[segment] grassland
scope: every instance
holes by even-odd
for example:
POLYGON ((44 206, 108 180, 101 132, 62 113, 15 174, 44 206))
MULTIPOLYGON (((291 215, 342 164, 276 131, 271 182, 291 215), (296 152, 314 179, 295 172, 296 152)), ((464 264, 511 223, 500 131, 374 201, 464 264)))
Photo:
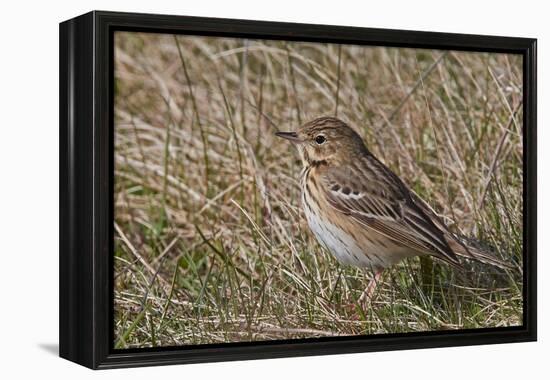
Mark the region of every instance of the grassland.
POLYGON ((115 56, 115 347, 120 348, 149 347, 228 342, 506 326, 522 324, 522 62, 520 56, 496 54, 248 40, 117 32, 115 56), (358 269, 339 264, 311 235, 300 210, 298 177, 301 167, 295 152, 272 134, 277 131, 293 129, 309 119, 323 115, 338 115, 358 130, 371 150, 437 210, 454 231, 481 240, 515 268, 506 271, 467 261, 462 272, 429 258, 408 260, 385 272, 374 298, 365 308, 357 302, 371 275, 358 269))

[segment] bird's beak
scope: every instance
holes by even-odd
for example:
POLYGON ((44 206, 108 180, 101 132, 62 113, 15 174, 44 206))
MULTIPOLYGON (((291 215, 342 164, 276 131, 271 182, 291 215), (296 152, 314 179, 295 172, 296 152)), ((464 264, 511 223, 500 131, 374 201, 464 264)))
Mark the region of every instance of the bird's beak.
POLYGON ((276 132, 275 134, 276 136, 284 138, 294 143, 298 143, 303 141, 298 137, 298 136, 296 132, 276 132))

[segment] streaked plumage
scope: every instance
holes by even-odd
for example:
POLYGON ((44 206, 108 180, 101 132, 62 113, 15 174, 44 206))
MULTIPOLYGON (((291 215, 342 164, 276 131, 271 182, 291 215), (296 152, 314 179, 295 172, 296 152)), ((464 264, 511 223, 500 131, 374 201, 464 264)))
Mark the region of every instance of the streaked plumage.
POLYGON ((359 135, 341 120, 331 117, 322 117, 307 123, 295 132, 281 132, 276 134, 295 143, 304 165, 301 176, 302 204, 309 225, 318 240, 342 263, 370 269, 377 273, 409 256, 430 255, 455 266, 461 266, 457 255, 502 267, 509 266, 490 254, 468 244, 454 235, 424 201, 408 188, 400 178, 369 152, 359 135))

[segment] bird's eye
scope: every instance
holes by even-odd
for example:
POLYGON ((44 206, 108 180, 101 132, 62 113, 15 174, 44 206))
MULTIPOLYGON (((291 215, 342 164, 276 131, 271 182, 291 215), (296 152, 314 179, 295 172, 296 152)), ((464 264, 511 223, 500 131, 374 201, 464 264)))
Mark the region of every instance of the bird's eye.
POLYGON ((326 142, 326 138, 322 135, 319 135, 315 137, 315 142, 319 145, 320 145, 326 142))

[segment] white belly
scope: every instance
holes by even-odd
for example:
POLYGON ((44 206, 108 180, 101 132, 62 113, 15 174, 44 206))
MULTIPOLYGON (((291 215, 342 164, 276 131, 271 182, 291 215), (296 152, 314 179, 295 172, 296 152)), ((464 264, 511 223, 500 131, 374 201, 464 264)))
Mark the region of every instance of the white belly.
POLYGON ((368 265, 362 257, 366 257, 362 252, 362 250, 356 245, 351 237, 342 230, 331 223, 323 222, 314 214, 306 211, 307 220, 310 228, 319 242, 323 244, 340 262, 358 266, 368 265))
POLYGON ((362 241, 362 247, 359 247, 356 241, 346 232, 334 224, 320 218, 318 212, 314 212, 306 206, 305 202, 303 202, 303 208, 310 228, 319 242, 326 247, 337 260, 344 264, 375 270, 379 270, 388 267, 394 263, 386 260, 388 257, 382 251, 388 247, 382 247, 374 242, 362 241))

